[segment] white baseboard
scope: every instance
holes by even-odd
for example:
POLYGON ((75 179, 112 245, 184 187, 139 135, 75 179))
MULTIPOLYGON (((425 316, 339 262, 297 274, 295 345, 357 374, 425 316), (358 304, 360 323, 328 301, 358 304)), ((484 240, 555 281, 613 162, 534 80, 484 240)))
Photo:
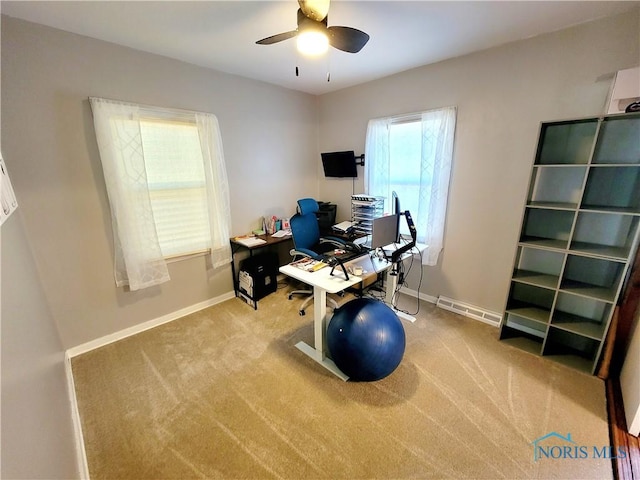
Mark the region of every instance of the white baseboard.
POLYGON ((493 312, 468 304, 442 296, 438 297, 427 295, 405 287, 400 288, 401 293, 435 304, 440 308, 454 312, 470 318, 478 320, 493 326, 498 327, 501 321, 502 315, 499 313, 493 312))
POLYGON ((158 326, 175 320, 182 317, 217 304, 235 297, 234 291, 232 291, 216 297, 187 307, 186 307, 163 316, 125 329, 99 338, 91 341, 71 348, 66 351, 67 356, 71 358, 128 337, 145 331, 158 326))
POLYGON ((65 370, 68 392, 70 403, 76 450, 76 459, 78 472, 80 480, 88 480, 90 479, 82 428, 80 416, 77 401, 75 386, 71 366, 71 357, 65 353, 65 370))
POLYGON ((401 293, 426 301, 430 303, 436 304, 438 299, 435 297, 421 293, 418 292, 414 290, 406 288, 407 287, 401 287, 400 292, 401 293))
POLYGON ((499 313, 493 312, 456 300, 441 296, 438 298, 436 303, 438 307, 460 314, 467 317, 475 319, 493 326, 498 327, 501 321, 502 315, 499 313))

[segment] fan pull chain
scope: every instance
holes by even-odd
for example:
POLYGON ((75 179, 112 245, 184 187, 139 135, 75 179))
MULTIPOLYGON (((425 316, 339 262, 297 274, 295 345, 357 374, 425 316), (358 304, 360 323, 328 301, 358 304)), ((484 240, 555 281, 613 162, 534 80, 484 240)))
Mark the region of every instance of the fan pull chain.
POLYGON ((329 84, 330 80, 330 71, 331 63, 330 61, 331 53, 329 50, 326 55, 327 65, 327 81, 329 84))

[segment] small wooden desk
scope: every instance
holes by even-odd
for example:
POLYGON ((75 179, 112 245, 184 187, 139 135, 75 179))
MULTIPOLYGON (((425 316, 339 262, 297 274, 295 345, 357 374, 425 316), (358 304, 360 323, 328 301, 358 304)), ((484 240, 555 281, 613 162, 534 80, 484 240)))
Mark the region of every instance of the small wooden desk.
MULTIPOLYGON (((267 234, 265 235, 258 235, 254 236, 265 241, 259 245, 248 246, 241 243, 234 237, 230 238, 230 240, 232 255, 231 263, 234 291, 235 296, 238 297, 239 289, 239 281, 235 266, 235 254, 242 250, 248 251, 250 257, 256 251, 276 245, 285 242, 292 241, 292 236, 290 235, 280 237, 276 237, 267 234)), ((257 300, 252 298, 250 299, 253 303, 253 307, 257 310, 257 300)))

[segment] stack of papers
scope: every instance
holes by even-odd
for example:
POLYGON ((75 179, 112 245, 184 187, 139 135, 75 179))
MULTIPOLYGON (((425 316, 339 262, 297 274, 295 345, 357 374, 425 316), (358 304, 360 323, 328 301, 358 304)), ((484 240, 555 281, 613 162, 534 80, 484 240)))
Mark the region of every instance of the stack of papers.
POLYGON ((292 234, 290 229, 284 229, 276 232, 271 235, 273 237, 278 238, 287 236, 291 236, 292 234))
POLYGON ((353 226, 352 222, 348 221, 344 221, 340 223, 332 226, 332 230, 333 229, 340 232, 346 232, 350 229, 354 227, 353 226))
POLYGON ((304 258, 302 259, 291 263, 291 265, 302 270, 310 272, 316 271, 328 265, 321 261, 310 258, 304 258))
POLYGON ((237 237, 235 240, 236 242, 248 247, 252 247, 266 243, 266 241, 262 239, 254 237, 237 237))

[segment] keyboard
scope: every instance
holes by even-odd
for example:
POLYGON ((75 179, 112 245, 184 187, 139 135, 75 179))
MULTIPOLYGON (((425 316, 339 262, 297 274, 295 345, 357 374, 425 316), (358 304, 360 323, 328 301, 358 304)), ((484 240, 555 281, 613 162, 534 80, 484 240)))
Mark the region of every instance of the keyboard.
POLYGON ((358 252, 346 251, 345 253, 335 256, 343 263, 344 263, 352 259, 362 255, 367 252, 358 252))

